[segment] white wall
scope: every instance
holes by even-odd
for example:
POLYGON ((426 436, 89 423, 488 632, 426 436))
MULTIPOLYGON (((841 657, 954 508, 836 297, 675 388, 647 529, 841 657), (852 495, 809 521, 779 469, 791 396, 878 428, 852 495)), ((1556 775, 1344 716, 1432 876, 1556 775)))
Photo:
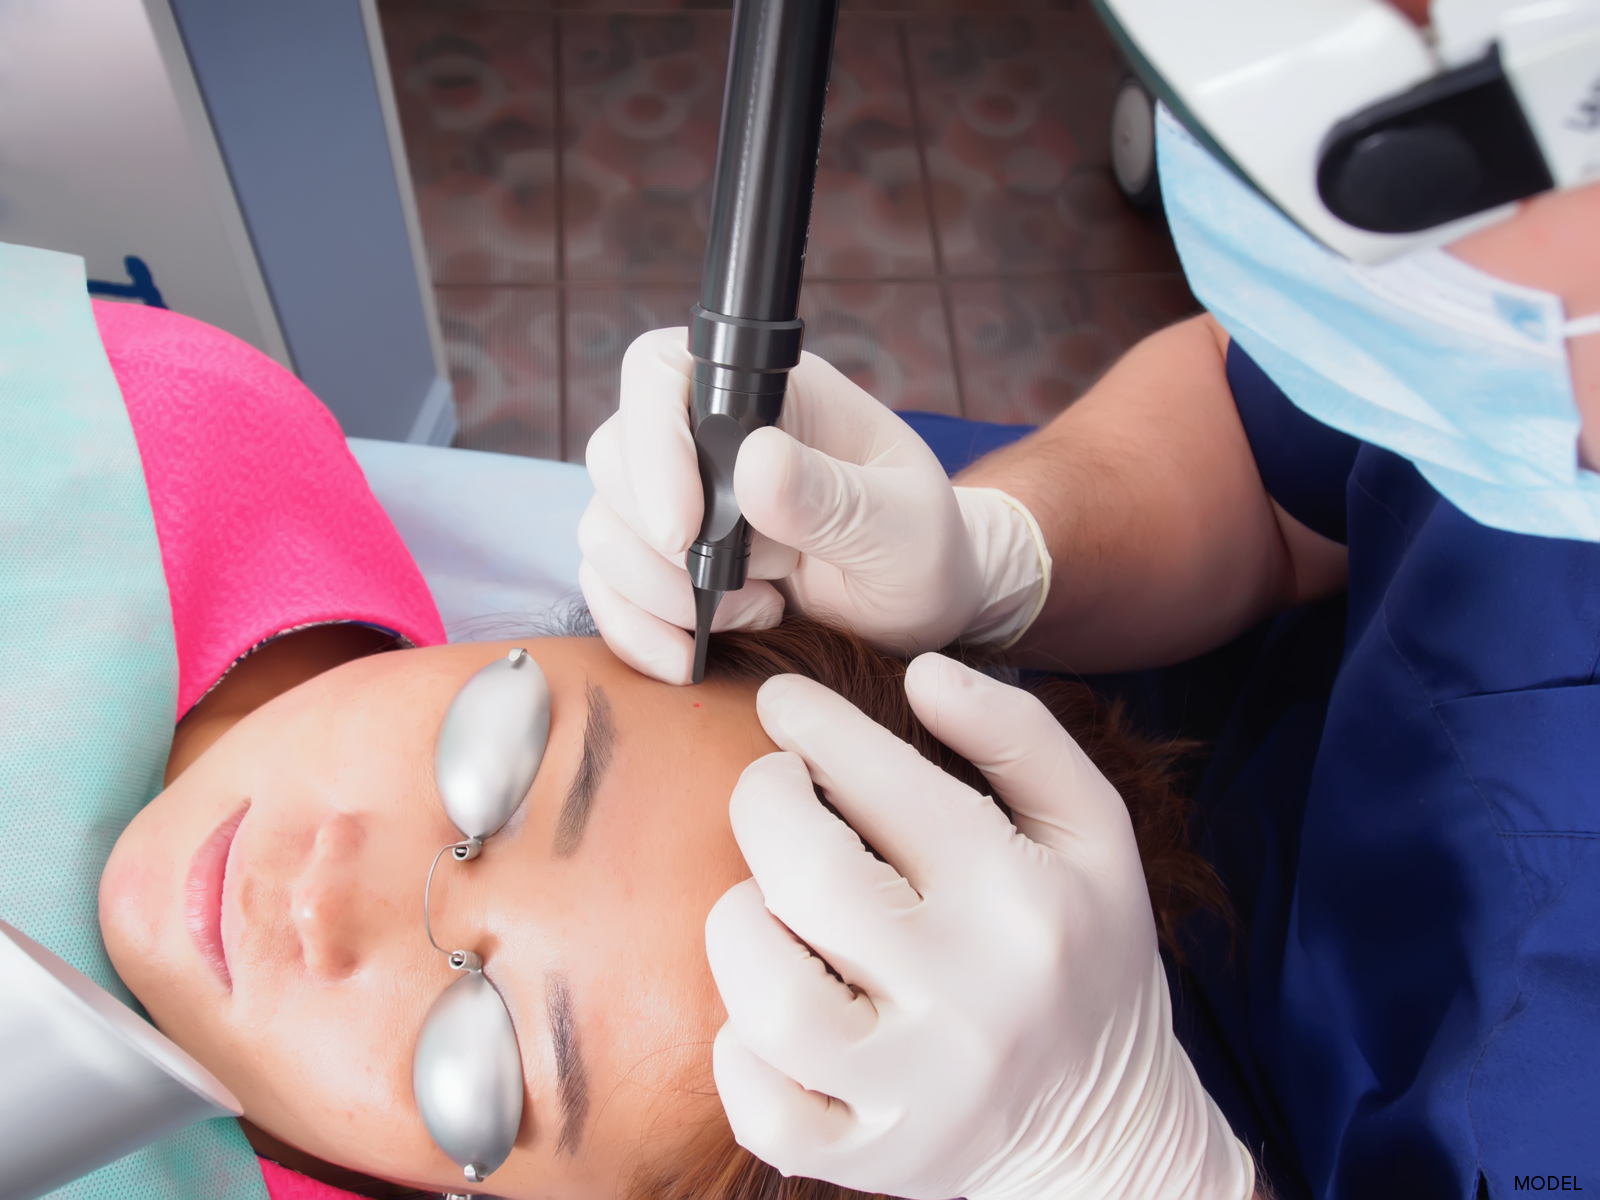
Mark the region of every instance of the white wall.
POLYGON ((125 281, 123 256, 136 255, 146 262, 169 307, 226 329, 290 367, 294 366, 165 0, 0 0, 0 240, 82 254, 91 278, 125 281))

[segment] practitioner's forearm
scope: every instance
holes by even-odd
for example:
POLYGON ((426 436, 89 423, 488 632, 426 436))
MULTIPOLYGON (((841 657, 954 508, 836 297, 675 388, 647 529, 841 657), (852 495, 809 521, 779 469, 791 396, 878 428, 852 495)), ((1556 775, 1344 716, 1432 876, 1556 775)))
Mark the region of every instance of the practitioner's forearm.
POLYGON ((973 465, 957 483, 1000 488, 1026 503, 1042 526, 1054 560, 1054 578, 1046 607, 1016 652, 1026 662, 1083 671, 1134 669, 1177 661, 1217 646, 1272 612, 1335 590, 1344 584, 1344 549, 1311 532, 1281 511, 1265 492, 1225 377, 1226 335, 1208 315, 1162 330, 1135 347, 1088 393, 1042 431, 973 465))

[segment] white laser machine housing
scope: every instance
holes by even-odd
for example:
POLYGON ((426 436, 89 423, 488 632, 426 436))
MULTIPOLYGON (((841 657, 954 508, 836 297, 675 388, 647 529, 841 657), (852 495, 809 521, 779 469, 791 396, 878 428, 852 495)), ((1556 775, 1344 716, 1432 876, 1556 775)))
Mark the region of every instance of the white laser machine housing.
POLYGON ((0 1195, 10 1200, 32 1200, 145 1145, 206 1118, 239 1116, 243 1110, 231 1093, 204 1068, 126 1006, 47 949, 0 920, 0 1126, 0 1195))
POLYGON ((1207 147, 1307 232, 1354 262, 1377 263, 1445 242, 1512 214, 1516 200, 1600 180, 1600 0, 1432 0, 1430 29, 1419 29, 1386 0, 1095 0, 1096 6, 1145 82, 1207 147))

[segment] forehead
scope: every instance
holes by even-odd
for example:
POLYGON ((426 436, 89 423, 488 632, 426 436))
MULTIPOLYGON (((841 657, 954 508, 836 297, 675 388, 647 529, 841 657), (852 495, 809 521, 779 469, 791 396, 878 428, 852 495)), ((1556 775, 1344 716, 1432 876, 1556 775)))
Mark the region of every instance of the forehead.
POLYGON ((753 683, 674 687, 641 676, 615 658, 598 639, 535 639, 396 652, 334 687, 317 707, 359 723, 357 695, 405 732, 387 742, 411 761, 408 773, 431 773, 434 741, 448 703, 476 670, 522 645, 546 673, 551 695, 551 738, 528 801, 498 842, 491 837, 480 859, 443 867, 435 909, 445 929, 475 929, 490 973, 513 1015, 524 1065, 532 1133, 519 1153, 584 1172, 636 1152, 644 1130, 670 1127, 697 1110, 694 1096, 710 1096, 709 1047, 724 1017, 704 955, 703 924, 718 896, 748 875, 726 815, 733 788, 747 763, 774 749, 755 716, 753 683), (568 853, 558 853, 560 814, 579 773, 591 702, 603 695, 614 736, 581 839, 568 853), (574 1153, 557 1147, 563 1124, 558 1007, 583 1066, 591 1105, 574 1153))
MULTIPOLYGON (((594 1102, 580 1140, 582 1158, 600 1161, 637 1146, 641 1128, 682 1115, 683 1099, 709 1094, 709 1046, 723 1017, 702 949, 704 917, 722 892, 748 875, 727 821, 727 803, 740 772, 755 758, 774 749, 754 714, 754 684, 676 688, 645 678, 619 662, 596 639, 550 639, 522 642, 550 680, 552 729, 549 748, 516 830, 499 848, 487 842, 476 885, 464 879, 461 900, 479 908, 497 953, 487 956, 518 1026, 532 1106, 535 1154, 553 1149, 564 1124, 558 1027, 566 1022, 594 1102), (561 850, 561 814, 581 774, 584 737, 596 702, 608 708, 613 737, 582 836, 570 850, 561 850)), ((448 673, 459 686, 478 662, 506 651, 508 643, 487 646, 448 673)))
POLYGON ((283 716, 303 717, 315 710, 321 723, 384 723, 392 733, 436 732, 450 701, 477 670, 522 647, 538 662, 550 685, 553 721, 559 710, 584 709, 586 687, 601 686, 614 707, 635 720, 657 724, 689 721, 704 729, 744 724, 745 709, 753 713, 754 684, 711 683, 695 688, 675 687, 647 678, 621 662, 598 638, 527 638, 393 651, 358 660, 319 676, 273 702, 283 716))

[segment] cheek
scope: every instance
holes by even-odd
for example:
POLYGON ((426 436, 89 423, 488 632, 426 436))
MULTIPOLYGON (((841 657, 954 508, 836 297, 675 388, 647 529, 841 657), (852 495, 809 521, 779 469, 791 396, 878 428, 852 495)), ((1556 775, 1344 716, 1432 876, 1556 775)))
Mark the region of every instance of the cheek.
POLYGON ((127 978, 127 969, 135 969, 140 958, 152 954, 156 948, 155 899, 160 890, 162 870, 130 848, 124 849, 125 839, 117 844, 102 876, 99 891, 99 919, 107 948, 120 974, 127 978))
POLYGON ((367 987, 312 987, 285 997, 274 1012, 256 1014, 250 1022, 230 1031, 225 1070, 217 1072, 242 1101, 248 1117, 279 1138, 329 1162, 368 1172, 415 1177, 438 1166, 432 1144, 411 1103, 410 1068, 414 1034, 421 1017, 412 1015, 417 1000, 393 985, 395 972, 373 973, 367 987))

